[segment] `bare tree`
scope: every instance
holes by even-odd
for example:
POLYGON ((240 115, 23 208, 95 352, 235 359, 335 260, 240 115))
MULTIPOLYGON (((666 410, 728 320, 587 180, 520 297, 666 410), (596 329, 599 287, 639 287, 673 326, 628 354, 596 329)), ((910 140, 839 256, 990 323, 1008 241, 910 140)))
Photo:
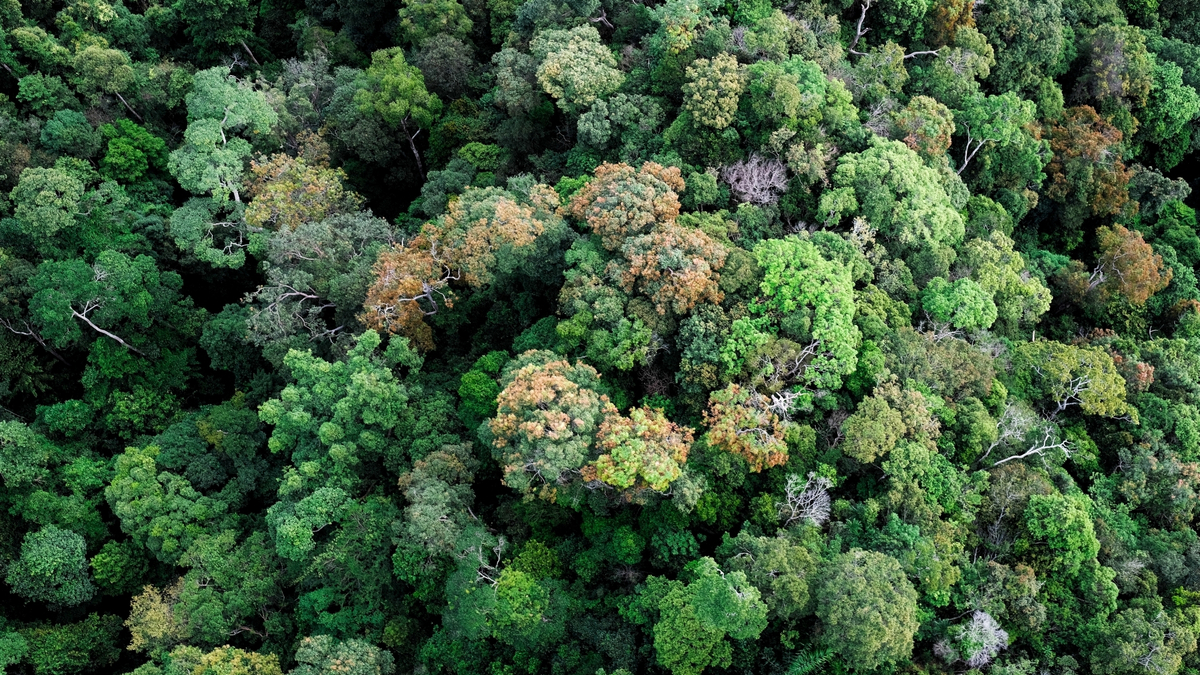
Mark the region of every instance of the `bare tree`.
POLYGON ((784 500, 776 503, 779 517, 783 521, 786 528, 795 522, 809 522, 821 527, 829 518, 831 505, 828 489, 833 485, 829 478, 821 477, 810 471, 806 480, 802 485, 799 475, 792 474, 787 477, 784 500))
POLYGON ((992 661, 999 652, 1008 646, 1008 634, 987 612, 975 610, 969 622, 950 628, 950 637, 939 641, 934 647, 935 654, 950 663, 962 660, 970 668, 974 669, 983 667, 992 661))
POLYGON ((755 153, 749 158, 724 167, 721 171, 721 179, 728 183, 740 201, 755 204, 772 204, 778 201, 779 195, 786 189, 787 183, 786 167, 781 160, 764 158, 755 153))

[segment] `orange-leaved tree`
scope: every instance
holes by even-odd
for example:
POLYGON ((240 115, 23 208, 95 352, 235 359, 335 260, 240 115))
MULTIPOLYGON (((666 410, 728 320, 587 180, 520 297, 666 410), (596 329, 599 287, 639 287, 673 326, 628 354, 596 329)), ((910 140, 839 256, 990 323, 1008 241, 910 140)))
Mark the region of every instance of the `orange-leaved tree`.
POLYGON ((1098 227, 1099 255, 1095 266, 1089 273, 1081 262, 1075 261, 1067 274, 1066 284, 1072 296, 1078 301, 1088 301, 1103 305, 1115 294, 1122 296, 1132 305, 1141 306, 1153 295, 1167 286, 1172 278, 1172 269, 1165 266, 1161 255, 1155 253, 1150 244, 1145 242, 1140 232, 1130 230, 1120 225, 1098 227))
POLYGON ((1136 203, 1129 203, 1128 185, 1133 175, 1121 161, 1122 132, 1104 120, 1090 106, 1079 106, 1065 111, 1060 119, 1050 126, 1050 143, 1053 156, 1046 170, 1051 182, 1047 189, 1048 196, 1063 203, 1065 208, 1064 220, 1075 226, 1088 216, 1113 216, 1128 208, 1136 208, 1136 203))
POLYGON ((610 252, 620 249, 626 238, 647 233, 660 223, 673 222, 680 212, 679 192, 684 191, 685 185, 678 168, 662 166, 652 162, 646 162, 637 170, 626 164, 603 164, 594 171, 594 178, 570 201, 569 210, 571 215, 586 222, 601 239, 603 244, 610 252))
POLYGON ((711 392, 708 409, 704 413, 704 421, 708 428, 707 437, 710 444, 715 448, 738 455, 745 459, 753 472, 759 472, 766 468, 783 464, 788 460, 787 444, 783 438, 789 422, 771 409, 769 399, 750 388, 732 384, 724 389, 711 392))
POLYGON ((453 283, 460 282, 468 287, 477 288, 490 284, 497 274, 507 274, 527 265, 536 251, 539 237, 547 234, 561 240, 567 228, 556 214, 557 195, 547 186, 534 186, 525 198, 499 188, 470 188, 450 205, 448 212, 435 222, 426 223, 416 237, 381 252, 373 271, 374 281, 367 293, 362 319, 369 327, 384 329, 409 337, 422 350, 434 349, 431 330, 424 318, 436 314, 441 306, 452 307, 454 300, 453 283))
POLYGON ((701 301, 719 303, 724 297, 717 285, 727 254, 724 246, 699 229, 683 227, 675 223, 681 209, 678 194, 686 187, 678 169, 646 161, 639 170, 625 164, 605 164, 596 169, 594 178, 573 197, 566 211, 590 226, 605 248, 619 256, 609 263, 608 276, 617 280, 626 293, 641 292, 649 297, 658 313, 685 314, 701 301))

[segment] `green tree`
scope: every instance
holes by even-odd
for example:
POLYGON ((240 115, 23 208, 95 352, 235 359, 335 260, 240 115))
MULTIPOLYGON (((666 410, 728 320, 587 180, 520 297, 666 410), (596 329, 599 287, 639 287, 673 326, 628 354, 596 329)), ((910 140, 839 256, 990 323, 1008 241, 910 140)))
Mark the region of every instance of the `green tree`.
POLYGON ((835 189, 825 191, 820 198, 819 210, 833 221, 849 215, 860 214, 872 225, 921 278, 926 279, 944 275, 955 255, 953 250, 961 241, 965 232, 964 220, 954 205, 940 174, 922 162, 917 154, 902 143, 875 138, 867 151, 842 156, 831 181, 835 189))
POLYGON ((227 503, 201 494, 183 477, 166 472, 159 472, 154 460, 160 451, 155 445, 143 448, 131 447, 116 458, 115 474, 105 492, 108 504, 121 523, 122 530, 164 562, 175 563, 193 542, 219 525, 228 507, 227 503))
POLYGON ((9 196, 15 206, 14 216, 19 224, 19 231, 31 240, 38 251, 48 253, 54 250, 53 244, 59 236, 69 234, 77 225, 84 193, 84 184, 67 172, 54 168, 29 168, 22 172, 18 183, 9 196))
POLYGON ((894 558, 881 553, 853 549, 830 560, 816 590, 816 612, 830 637, 829 644, 843 659, 861 669, 868 670, 903 661, 911 656, 914 636, 919 626, 917 618, 917 593, 894 558))
POLYGON ((181 327, 190 322, 190 302, 179 298, 183 280, 174 272, 160 272, 151 257, 142 255, 132 259, 122 253, 106 250, 90 265, 79 259, 42 263, 29 283, 34 294, 29 303, 30 313, 46 339, 63 348, 102 337, 142 356, 153 346, 151 329, 156 321, 170 321, 181 327))
POLYGON ((354 102, 362 113, 373 113, 393 128, 399 127, 405 135, 419 172, 424 178, 425 170, 415 142, 417 134, 423 129, 431 128, 436 117, 442 112, 442 101, 426 89, 423 75, 420 70, 406 62, 402 49, 397 47, 377 51, 372 54, 371 64, 355 85, 354 102))
POLYGON ((399 30, 405 41, 413 46, 419 46, 434 35, 445 34, 461 39, 469 36, 473 28, 473 23, 458 0, 405 0, 404 5, 399 11, 399 30))
POLYGON ((215 56, 216 50, 233 46, 241 46, 244 52, 257 64, 257 60, 245 41, 254 37, 252 30, 254 25, 256 8, 247 0, 177 0, 171 8, 182 21, 185 32, 192 40, 196 47, 215 56))
POLYGON ((22 543, 20 558, 8 567, 6 580, 15 593, 29 601, 42 602, 69 607, 83 603, 91 599, 95 593, 95 587, 89 578, 84 539, 76 533, 60 529, 51 525, 34 532, 27 533, 22 543))
POLYGON ((1018 539, 1014 548, 1015 552, 1026 555, 1039 568, 1049 570, 1060 570, 1070 574, 1078 570, 1082 564, 1095 558, 1100 549, 1088 507, 1086 498, 1059 494, 1031 496, 1023 514, 1026 537, 1018 539))
POLYGON ((1121 611, 1107 621, 1091 657, 1092 670, 1099 675, 1114 675, 1149 671, 1165 673, 1178 673, 1185 655, 1195 650, 1196 640, 1195 631, 1187 617, 1180 615, 1179 610, 1165 611, 1156 600, 1143 607, 1131 607, 1121 611))
POLYGON ((977 94, 963 101, 961 110, 955 113, 955 120, 966 136, 961 159, 957 171, 961 175, 982 148, 1009 145, 1023 139, 1027 133, 1026 128, 1035 120, 1035 108, 1032 102, 1020 99, 1017 95, 1009 92, 998 96, 987 96, 977 94))
POLYGON ((1063 6, 1060 0, 1042 2, 1027 0, 1002 0, 989 4, 978 21, 978 27, 995 49, 997 63, 987 80, 995 91, 1006 92, 1033 91, 1043 77, 1056 75, 1064 52, 1064 42, 1067 38, 1064 28, 1063 6))

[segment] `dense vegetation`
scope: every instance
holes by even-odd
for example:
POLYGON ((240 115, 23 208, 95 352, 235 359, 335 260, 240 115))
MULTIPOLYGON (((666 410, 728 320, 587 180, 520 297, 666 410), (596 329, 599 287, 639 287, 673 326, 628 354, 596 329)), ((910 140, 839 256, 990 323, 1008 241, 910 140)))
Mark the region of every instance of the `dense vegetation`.
POLYGON ((0 667, 19 674, 245 675, 851 673, 1200 674, 1200 238, 1191 193, 1200 165, 1200 1, 1174 0, 0 0, 0 667))

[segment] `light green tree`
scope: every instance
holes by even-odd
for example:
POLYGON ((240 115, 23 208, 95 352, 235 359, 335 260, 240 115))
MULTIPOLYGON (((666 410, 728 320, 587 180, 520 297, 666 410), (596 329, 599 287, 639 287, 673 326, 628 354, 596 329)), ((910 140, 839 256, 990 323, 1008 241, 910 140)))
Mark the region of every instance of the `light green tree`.
POLYGON ((617 62, 611 51, 601 43, 598 31, 589 24, 568 30, 543 30, 530 43, 531 52, 540 62, 537 69, 537 80, 545 92, 557 101, 560 108, 571 113, 579 112, 616 91, 624 80, 624 74, 616 68, 617 62))
POLYGON ((1114 417, 1130 414, 1136 418, 1137 411, 1125 401, 1126 387, 1124 379, 1117 371, 1111 355, 1100 347, 1067 345, 1051 341, 1038 341, 1023 344, 1015 350, 1013 359, 1017 382, 1036 400, 1044 401, 1052 417, 1077 405, 1084 414, 1114 417))
POLYGON ((737 111, 741 94, 745 85, 745 78, 735 56, 728 54, 722 54, 710 59, 701 58, 694 61, 686 70, 687 81, 682 88, 684 98, 683 107, 692 117, 695 124, 721 130, 731 124, 737 111))
POLYGON ((403 50, 397 47, 377 51, 372 54, 372 62, 355 86, 354 101, 362 113, 374 113, 394 128, 398 127, 404 133, 420 173, 424 178, 425 170, 414 139, 421 130, 430 128, 442 109, 442 102, 437 96, 426 89, 424 77, 420 70, 406 62, 403 50))
POLYGON ((944 275, 955 255, 953 248, 961 242, 965 232, 964 220, 954 204, 939 172, 923 163, 919 155, 899 141, 885 140, 875 137, 867 151, 843 155, 832 178, 833 189, 824 191, 818 207, 833 220, 849 215, 860 214, 879 231, 895 254, 903 258, 916 275, 927 279, 944 275))
POLYGON ((186 97, 189 124, 184 134, 184 143, 170 154, 167 168, 184 189, 197 196, 174 213, 171 219, 171 232, 178 246, 203 261, 216 266, 236 268, 245 263, 245 250, 250 244, 251 229, 244 223, 242 194, 245 165, 251 155, 252 145, 248 138, 263 137, 279 119, 261 92, 233 76, 224 68, 213 68, 196 73, 192 91, 186 97))
POLYGON ((414 47, 418 47, 428 39, 439 34, 445 34, 461 39, 468 38, 474 25, 459 0, 405 0, 404 5, 399 10, 399 32, 405 41, 414 47))
POLYGON ((973 239, 963 246, 958 263, 965 270, 970 270, 970 276, 986 293, 990 294, 997 311, 997 327, 1013 332, 1019 327, 1036 323, 1050 307, 1051 293, 1037 277, 1028 273, 1026 262, 1021 254, 1014 250, 1012 240, 1002 232, 994 231, 985 239, 973 239))
POLYGON ((930 318, 936 322, 949 323, 958 328, 966 330, 978 330, 990 328, 997 318, 997 309, 992 297, 979 283, 970 278, 962 278, 949 283, 944 277, 937 277, 930 281, 922 293, 922 307, 930 318))
POLYGON ((765 239, 755 246, 754 254, 764 274, 760 287, 761 295, 750 307, 755 314, 788 318, 807 325, 807 330, 800 330, 814 347, 812 355, 806 360, 802 377, 798 378, 805 385, 827 389, 839 389, 843 377, 853 372, 857 364, 857 352, 860 340, 860 331, 854 324, 853 282, 850 267, 827 259, 813 242, 793 235, 782 239, 765 239))
POLYGON ((338 640, 328 635, 305 637, 300 641, 295 657, 298 664, 288 675, 321 675, 332 671, 352 675, 392 675, 395 671, 394 658, 391 653, 358 639, 338 640))

